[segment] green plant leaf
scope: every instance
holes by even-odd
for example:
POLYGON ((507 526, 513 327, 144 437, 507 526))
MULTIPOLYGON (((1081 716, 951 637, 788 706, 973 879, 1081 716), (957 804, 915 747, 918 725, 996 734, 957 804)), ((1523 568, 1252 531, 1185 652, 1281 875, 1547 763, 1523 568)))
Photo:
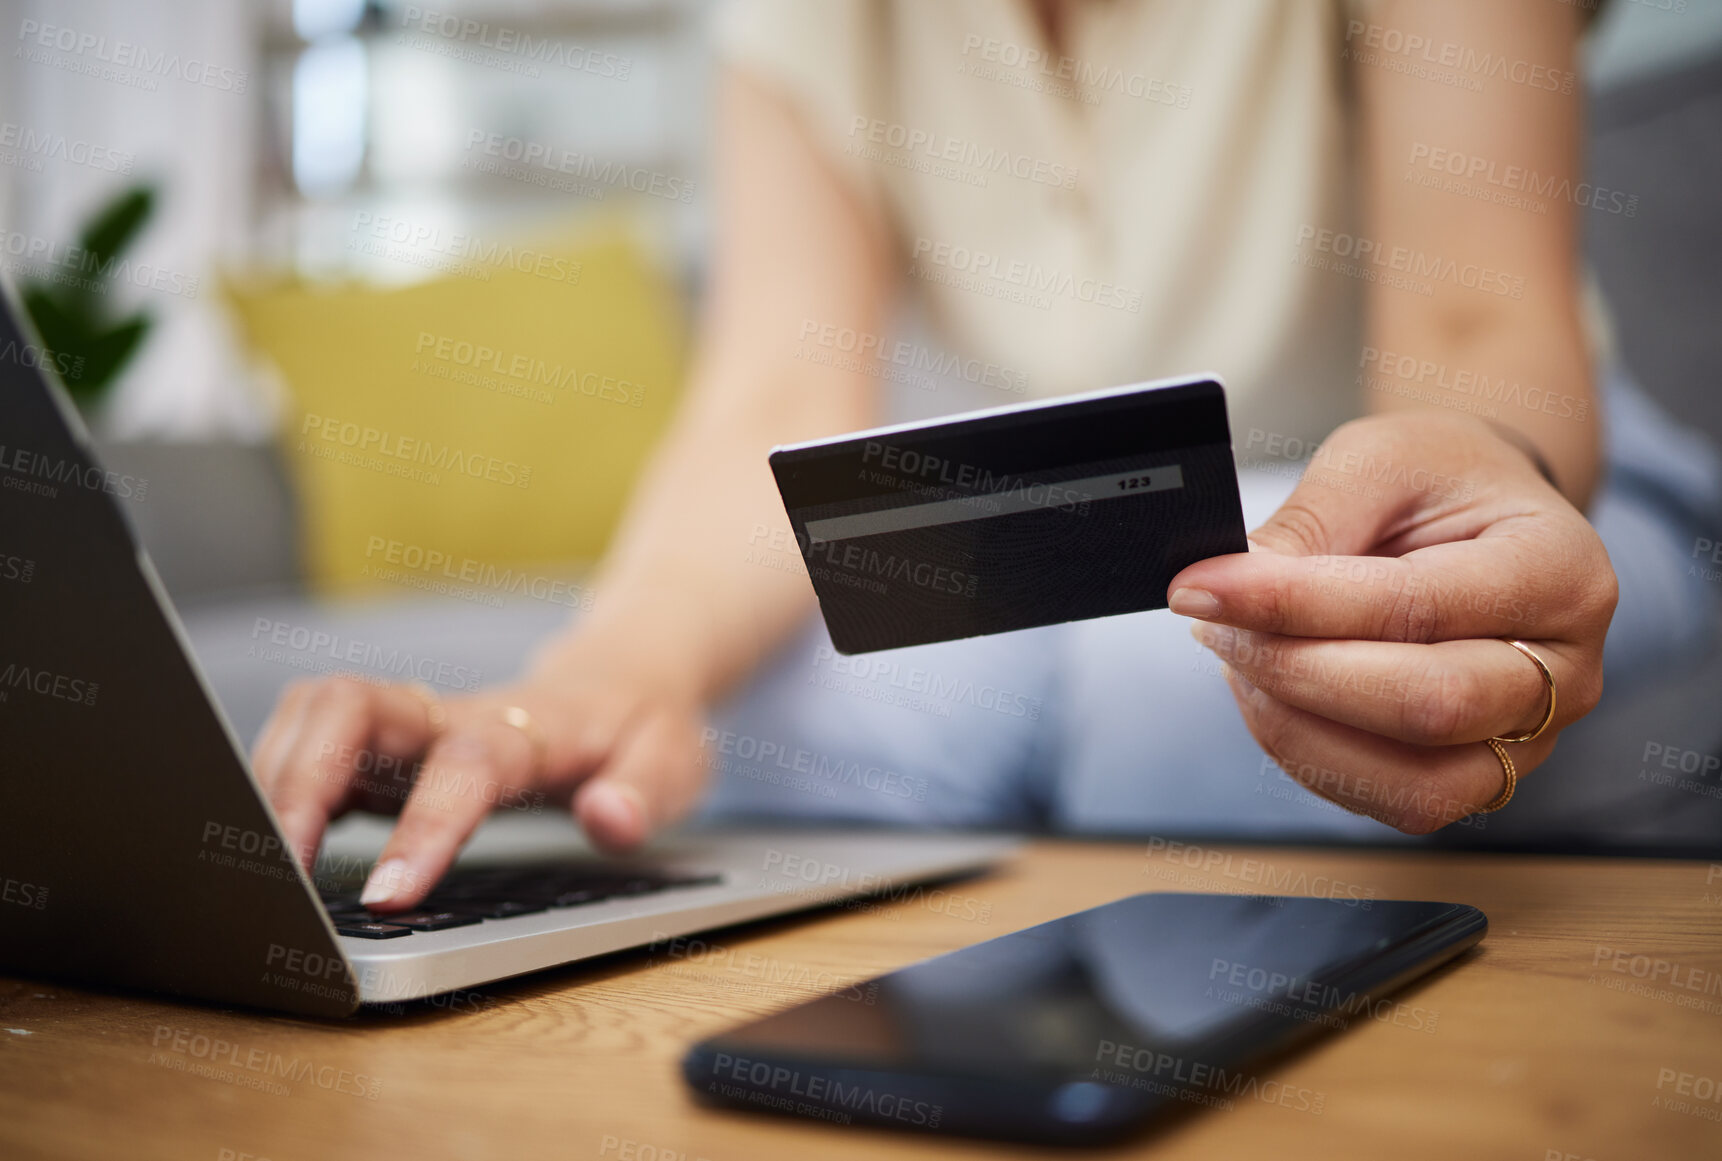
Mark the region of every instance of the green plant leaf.
POLYGON ((54 351, 75 349, 86 344, 90 336, 88 316, 68 310, 45 286, 32 286, 23 291, 24 304, 45 346, 54 351))
POLYGON ((86 225, 81 235, 80 244, 95 260, 98 265, 104 266, 129 244, 153 211, 155 194, 150 186, 138 186, 124 193, 86 225))
POLYGON ((104 296, 107 287, 115 285, 106 268, 130 244, 154 210, 155 192, 151 186, 137 186, 120 194, 87 223, 80 235, 80 245, 86 253, 83 277, 74 285, 39 283, 24 288, 24 303, 47 349, 74 359, 77 370, 64 376, 64 384, 80 408, 96 405, 148 334, 153 320, 143 311, 124 319, 111 320, 104 296))
POLYGON ((87 391, 98 391, 112 381, 148 333, 152 322, 149 318, 139 314, 93 337, 83 350, 67 350, 74 357, 82 355, 85 361, 78 383, 87 391))

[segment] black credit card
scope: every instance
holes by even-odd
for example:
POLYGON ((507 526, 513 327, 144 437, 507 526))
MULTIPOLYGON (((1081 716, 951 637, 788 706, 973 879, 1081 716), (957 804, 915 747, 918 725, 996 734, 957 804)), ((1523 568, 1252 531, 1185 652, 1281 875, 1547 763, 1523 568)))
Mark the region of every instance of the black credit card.
POLYGON ((1222 384, 1204 375, 1032 402, 775 448, 769 460, 834 644, 845 655, 1166 607, 1170 578, 1197 560, 1247 549, 1222 384))

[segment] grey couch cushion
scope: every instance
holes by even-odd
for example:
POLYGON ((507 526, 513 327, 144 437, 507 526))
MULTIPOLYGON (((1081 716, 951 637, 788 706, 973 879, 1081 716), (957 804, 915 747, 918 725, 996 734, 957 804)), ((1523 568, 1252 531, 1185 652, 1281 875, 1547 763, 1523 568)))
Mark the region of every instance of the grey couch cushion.
POLYGON ((1614 315, 1623 360, 1650 394, 1677 416, 1722 441, 1722 304, 1722 155, 1722 57, 1596 94, 1591 108, 1589 176, 1594 185, 1639 197, 1636 215, 1584 212, 1587 252, 1614 315))
POLYGON ((107 469, 147 481, 143 502, 122 504, 168 590, 178 599, 199 599, 215 594, 295 587, 300 580, 298 518, 290 485, 273 445, 230 442, 105 442, 97 452, 107 469))

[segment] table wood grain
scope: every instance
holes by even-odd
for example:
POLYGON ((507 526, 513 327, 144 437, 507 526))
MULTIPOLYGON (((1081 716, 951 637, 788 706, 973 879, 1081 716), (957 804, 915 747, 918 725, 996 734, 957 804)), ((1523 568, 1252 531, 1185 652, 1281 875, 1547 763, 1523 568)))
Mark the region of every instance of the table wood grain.
POLYGON ((640 1161, 1046 1156, 1048 1151, 725 1112, 696 1105, 679 1081, 678 1059, 692 1040, 799 1000, 934 955, 1146 889, 1453 900, 1483 908, 1492 928, 1478 951, 1268 1071, 1263 1092, 1308 1091, 1297 1107, 1244 1096, 1092 1157, 1492 1159, 1555 1161, 1722 1157, 1722 865, 1531 856, 1188 847, 1159 841, 1132 843, 1033 842, 1004 869, 944 889, 717 933, 696 942, 624 954, 401 1009, 329 1024, 26 980, 0 979, 0 1156, 8 1159, 374 1161, 385 1158, 640 1161))

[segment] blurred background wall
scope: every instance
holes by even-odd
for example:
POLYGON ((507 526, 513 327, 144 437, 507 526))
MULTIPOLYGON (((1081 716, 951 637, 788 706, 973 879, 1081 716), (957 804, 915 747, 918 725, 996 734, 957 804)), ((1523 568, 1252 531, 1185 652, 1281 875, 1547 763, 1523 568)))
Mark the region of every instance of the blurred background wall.
MULTIPOLYGON (((208 287, 219 269, 291 268, 309 276, 405 282, 435 273, 350 248, 353 215, 367 211, 454 230, 476 230, 611 208, 629 191, 607 188, 602 199, 474 169, 494 140, 508 150, 541 147, 675 177, 696 191, 689 201, 635 196, 687 287, 697 284, 704 204, 709 79, 704 0, 452 0, 426 5, 370 0, 2 0, 0 22, 13 46, 0 77, 0 119, 22 132, 61 136, 124 156, 130 175, 47 157, 0 165, 0 223, 29 237, 64 238, 127 178, 158 181, 162 199, 135 257, 202 280, 196 299, 126 290, 158 308, 159 322, 100 420, 108 435, 265 436, 273 419, 269 382, 259 380, 208 287), (121 44, 186 62, 162 76, 125 68, 117 81, 93 75, 121 44), (102 44, 63 52, 37 44, 42 26, 102 44), (555 44, 558 54, 536 56, 533 41, 555 44), (193 62, 212 74, 188 79, 193 62)), ((1650 388, 1683 415, 1722 435, 1722 336, 1714 326, 1721 226, 1711 211, 1722 191, 1722 0, 1612 0, 1598 25, 1588 52, 1594 104, 1593 171, 1601 185, 1642 193, 1640 215, 1623 221, 1595 215, 1587 245, 1619 318, 1623 351, 1650 388)))
POLYGON ((272 418, 219 306, 214 279, 222 271, 289 269, 319 279, 357 277, 387 285, 431 278, 437 272, 352 248, 353 216, 363 212, 449 231, 530 231, 534 222, 627 208, 653 221, 641 234, 661 242, 684 274, 696 270, 704 196, 676 200, 614 182, 619 166, 659 174, 703 196, 708 78, 701 0, 461 0, 423 5, 359 0, 3 0, 0 21, 11 47, 0 75, 0 119, 37 138, 62 138, 123 156, 130 174, 25 151, 22 163, 0 165, 0 223, 31 238, 64 239, 127 181, 155 181, 161 201, 133 256, 201 279, 196 298, 131 289, 124 292, 159 314, 159 323, 99 421, 107 435, 265 435, 272 418), (594 180, 568 180, 562 190, 530 182, 519 164, 528 146, 578 156, 594 180), (487 159, 504 174, 475 168, 487 159))

